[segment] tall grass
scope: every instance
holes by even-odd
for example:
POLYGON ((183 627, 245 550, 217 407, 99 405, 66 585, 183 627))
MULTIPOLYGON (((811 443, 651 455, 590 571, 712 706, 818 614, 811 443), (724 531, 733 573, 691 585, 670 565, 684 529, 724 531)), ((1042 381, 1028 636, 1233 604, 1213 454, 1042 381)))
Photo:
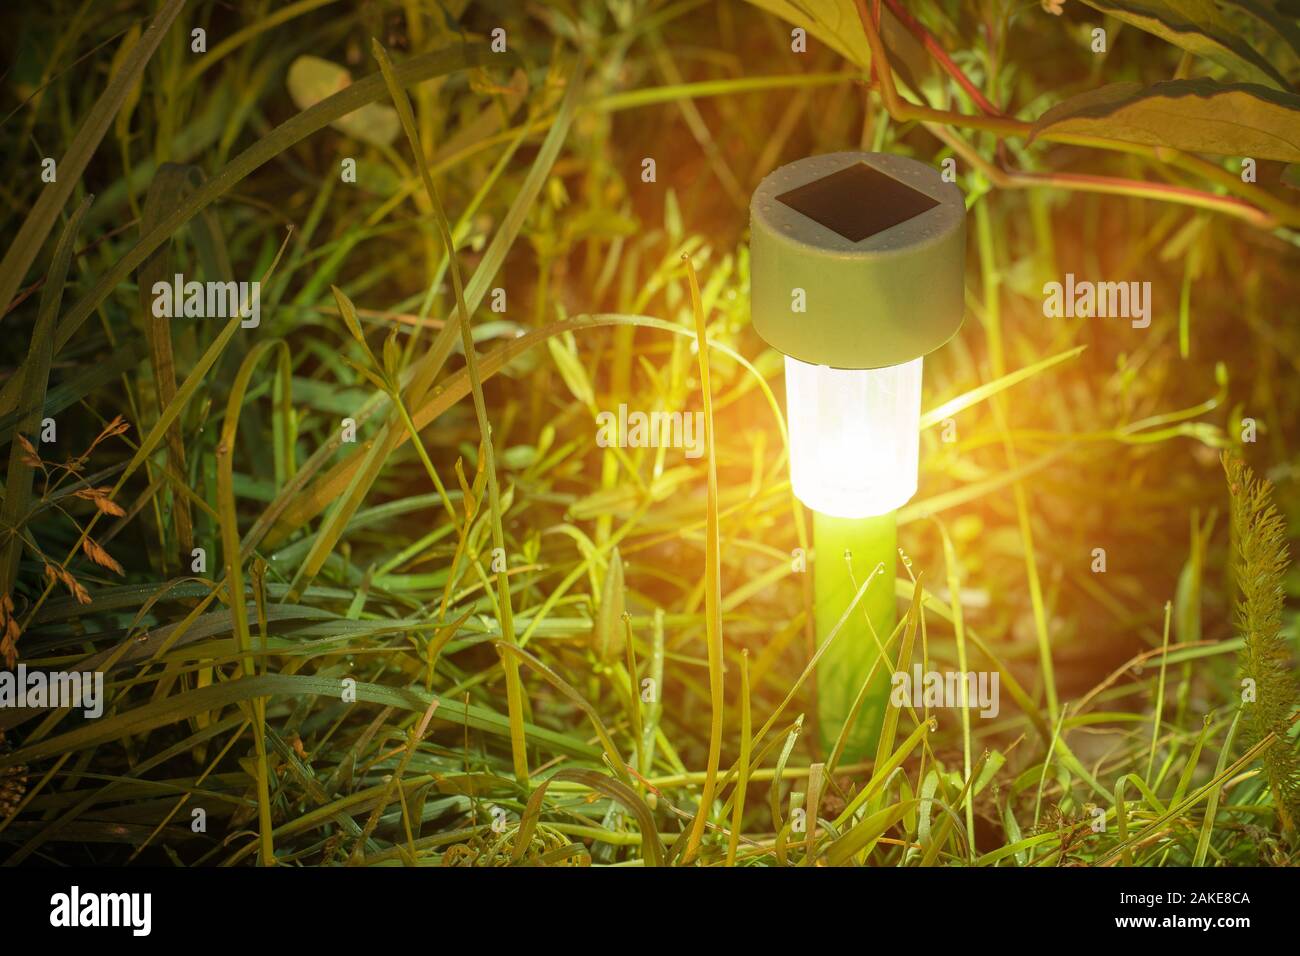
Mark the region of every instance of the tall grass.
MULTIPOLYGON (((1297 529, 1296 204, 1271 164, 1248 190, 1230 159, 1027 129, 1046 106, 1107 81, 1221 71, 1136 28, 1120 31, 1104 68, 1076 38, 1087 14, 997 3, 902 6, 843 2, 834 25, 815 20, 807 54, 790 52, 791 5, 774 2, 549 4, 501 17, 491 6, 319 2, 81 4, 62 1, 9 14, 5 151, 0 437, 9 446, 0 515, 0 646, 9 665, 104 670, 109 701, 95 721, 68 710, 0 708, 0 850, 6 862, 336 865, 1225 865, 1293 863, 1295 571, 1284 566, 1297 529), (841 624, 870 587, 892 588, 904 613, 886 645, 891 669, 996 671, 1003 694, 996 719, 940 708, 891 708, 874 759, 846 764, 811 732, 818 648, 813 639, 807 519, 790 493, 779 358, 749 329, 745 197, 773 166, 799 156, 856 147, 956 162, 972 219, 966 323, 957 338, 927 361, 921 492, 900 514, 900 563, 861 585, 841 624), (1156 320, 1141 333, 1122 321, 1043 319, 1041 286, 1065 274, 1153 282, 1156 320), (262 281, 262 321, 154 318, 151 284, 178 271, 190 279, 262 281), (707 452, 597 445, 595 414, 619 407, 704 413, 707 452), (355 80, 312 105, 293 101, 284 77, 303 54, 345 65, 355 80), (1218 465, 1230 450, 1273 481, 1243 513, 1218 465), (362 139, 342 120, 362 107, 394 110, 398 139, 362 139), (1265 583, 1229 563, 1253 540, 1271 569, 1265 583), (57 158, 57 182, 39 179, 44 156, 57 158), (208 52, 191 52, 191 29, 202 26, 208 52), (1264 695, 1243 703, 1243 675, 1264 695)), ((1259 40, 1293 80, 1300 61, 1259 40)))

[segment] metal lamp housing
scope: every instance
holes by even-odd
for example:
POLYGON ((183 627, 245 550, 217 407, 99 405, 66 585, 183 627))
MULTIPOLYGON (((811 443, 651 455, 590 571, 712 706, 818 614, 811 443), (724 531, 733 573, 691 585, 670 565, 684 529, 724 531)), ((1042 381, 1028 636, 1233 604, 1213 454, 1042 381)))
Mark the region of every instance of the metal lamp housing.
POLYGON ((792 484, 799 499, 819 513, 860 519, 893 511, 915 494, 918 467, 921 358, 946 342, 961 326, 964 301, 965 200, 960 190, 929 165, 904 157, 881 153, 841 152, 803 159, 777 169, 762 180, 751 201, 751 297, 753 327, 766 342, 785 355, 792 484))

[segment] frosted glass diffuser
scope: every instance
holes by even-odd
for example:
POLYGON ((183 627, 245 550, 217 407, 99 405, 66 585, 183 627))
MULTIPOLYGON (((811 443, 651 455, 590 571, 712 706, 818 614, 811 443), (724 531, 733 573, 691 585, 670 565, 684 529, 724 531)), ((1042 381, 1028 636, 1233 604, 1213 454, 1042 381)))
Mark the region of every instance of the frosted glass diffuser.
POLYGON ((785 361, 791 476, 794 493, 807 507, 835 517, 860 518, 884 514, 902 506, 916 493, 918 472, 922 358, 877 369, 841 369, 809 364, 787 355, 785 361))

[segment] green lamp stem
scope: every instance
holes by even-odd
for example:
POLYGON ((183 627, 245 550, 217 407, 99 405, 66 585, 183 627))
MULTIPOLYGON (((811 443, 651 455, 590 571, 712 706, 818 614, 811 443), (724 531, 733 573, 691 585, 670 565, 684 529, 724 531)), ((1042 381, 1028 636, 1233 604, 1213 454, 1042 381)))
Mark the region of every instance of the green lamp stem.
MULTIPOLYGON (((893 585, 897 550, 895 513, 860 519, 834 517, 814 511, 814 604, 816 639, 819 647, 831 633, 858 590, 880 563, 884 568, 871 583, 855 611, 820 660, 817 669, 818 720, 823 752, 829 755, 852 713, 853 706, 880 653, 867 621, 883 645, 895 628, 897 611, 893 585)), ((841 763, 873 757, 890 691, 891 670, 887 665, 879 667, 848 736, 841 763)))

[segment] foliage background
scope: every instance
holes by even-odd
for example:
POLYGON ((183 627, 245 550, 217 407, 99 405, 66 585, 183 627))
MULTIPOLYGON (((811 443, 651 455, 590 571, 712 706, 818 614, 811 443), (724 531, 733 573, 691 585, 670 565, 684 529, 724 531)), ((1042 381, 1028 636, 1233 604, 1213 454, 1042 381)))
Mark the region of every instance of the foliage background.
POLYGON ((1297 529, 1297 269, 1300 37, 1289 2, 1106 3, 596 2, 57 2, 5 10, 5 83, 0 438, 10 450, 3 505, 5 654, 10 665, 107 668, 110 703, 103 719, 6 710, 0 836, 8 862, 340 864, 1284 864, 1294 860, 1293 826, 1274 798, 1294 762, 1294 685, 1269 683, 1267 720, 1239 705, 1241 681, 1262 659, 1293 675, 1299 579, 1284 554, 1297 529), (855 147, 955 162, 969 205, 968 313, 962 333, 927 362, 921 491, 900 516, 899 600, 917 602, 898 645, 927 666, 1000 669, 1005 706, 995 722, 904 711, 874 761, 841 765, 814 745, 808 576, 790 572, 808 529, 789 492, 780 415, 781 361, 748 328, 747 195, 767 171, 798 156, 855 147), (593 417, 600 408, 702 408, 697 319, 710 342, 711 454, 595 447, 593 417), (151 317, 152 276, 263 279, 260 327, 151 317), (1106 318, 1045 319, 1041 286, 1065 276, 1152 282, 1151 328, 1106 318), (1231 520, 1222 452, 1243 456, 1271 485, 1231 520), (1265 518, 1270 496, 1278 511, 1246 576, 1255 605, 1232 582, 1233 544, 1265 518), (410 98, 413 151, 375 57, 386 47, 410 98), (463 275, 476 348, 473 373, 465 361, 454 289, 463 275), (340 445, 341 419, 357 420, 357 445, 340 445), (648 676, 662 692, 643 707, 635 691, 648 676), (791 51, 792 24, 809 30, 806 54, 791 51), (43 417, 57 420, 56 442, 36 442, 43 417), (495 27, 507 30, 508 55, 487 47, 495 27), (340 181, 341 159, 357 160, 357 183, 340 181), (40 179, 45 156, 58 159, 56 184, 40 179), (357 681, 357 703, 340 700, 342 679, 357 681))

